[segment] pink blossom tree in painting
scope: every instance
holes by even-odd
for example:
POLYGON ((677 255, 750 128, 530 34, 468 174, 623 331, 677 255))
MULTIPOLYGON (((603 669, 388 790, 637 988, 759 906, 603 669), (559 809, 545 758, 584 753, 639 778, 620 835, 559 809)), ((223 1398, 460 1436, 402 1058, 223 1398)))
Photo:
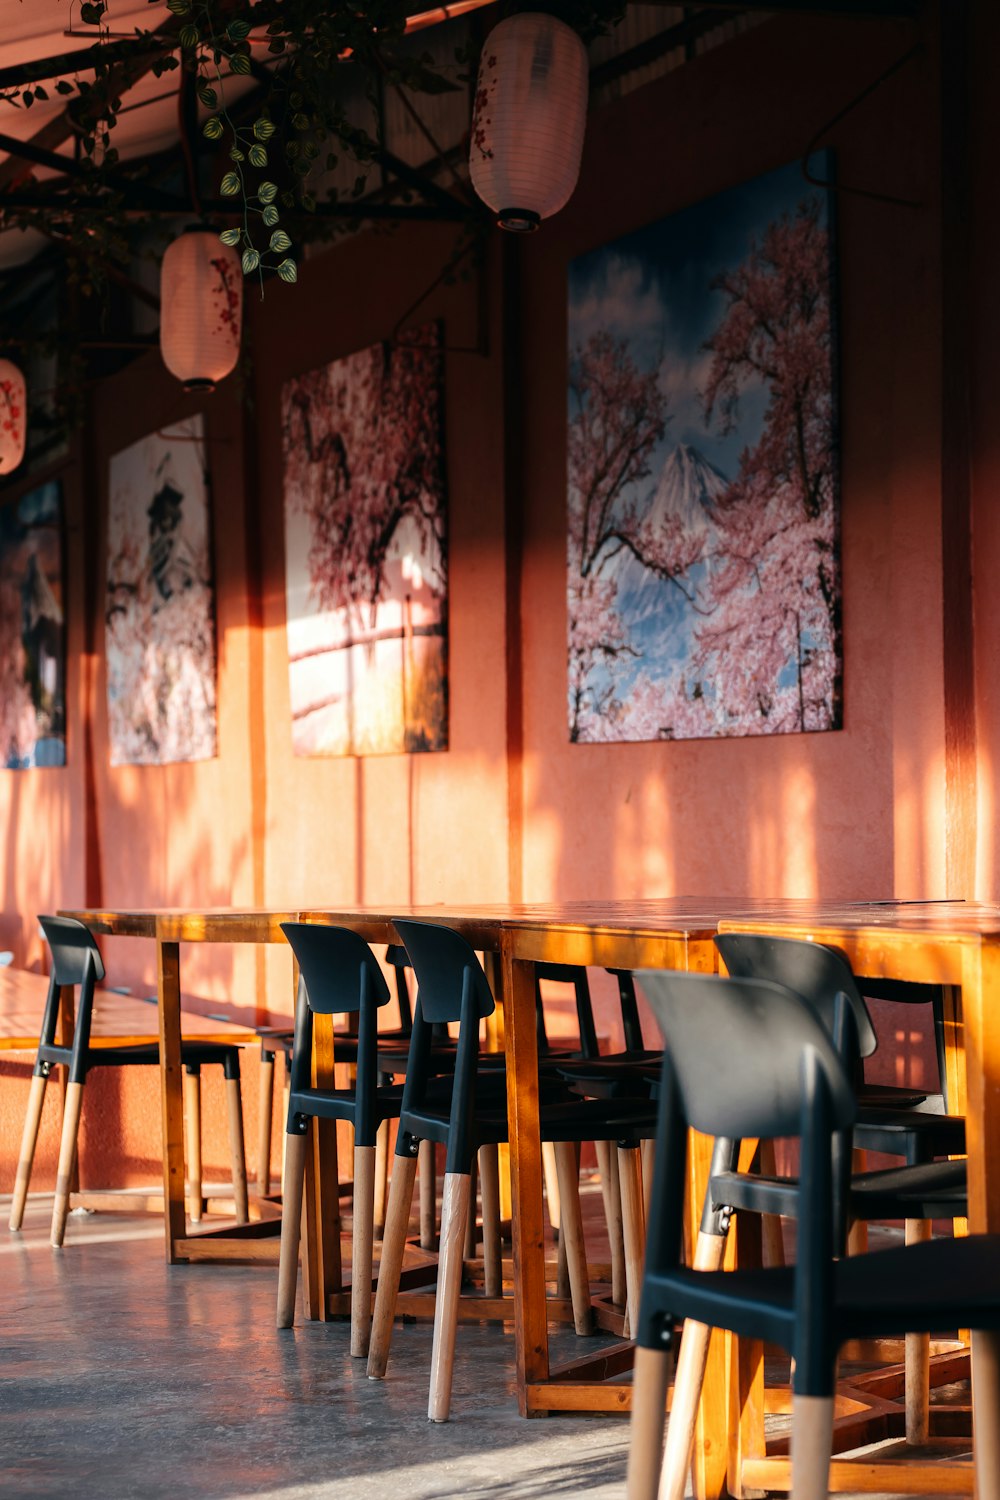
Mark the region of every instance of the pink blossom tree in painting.
POLYGON ((630 740, 797 732, 839 727, 842 693, 829 235, 825 199, 803 194, 791 168, 676 216, 573 264, 570 280, 569 542, 569 715, 571 740, 630 740))
POLYGON ((61 490, 58 483, 50 482, 0 508, 0 765, 10 769, 65 765, 65 622, 63 600, 63 539, 61 490))
POLYGON ((288 623, 294 747, 299 754, 350 754, 443 749, 447 735, 446 670, 446 611, 447 581, 442 426, 442 354, 439 328, 433 323, 401 335, 394 344, 376 345, 288 382, 283 393, 288 623))

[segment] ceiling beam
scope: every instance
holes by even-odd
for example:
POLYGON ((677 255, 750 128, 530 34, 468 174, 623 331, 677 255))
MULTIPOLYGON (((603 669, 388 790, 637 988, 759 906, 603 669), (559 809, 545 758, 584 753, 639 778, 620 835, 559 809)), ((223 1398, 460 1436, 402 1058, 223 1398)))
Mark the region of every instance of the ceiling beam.
MULTIPOLYGON (((101 189, 121 194, 132 201, 137 209, 157 209, 181 213, 190 210, 186 202, 145 183, 141 179, 128 177, 119 173, 100 173, 93 168, 63 154, 46 150, 30 140, 26 141, 0 133, 0 150, 10 155, 51 169, 62 175, 87 184, 94 189, 101 189)), ((4 195, 0 191, 0 207, 4 201, 4 195)))
MULTIPOLYGON (((683 0, 686 5, 692 8, 714 7, 731 13, 748 12, 766 12, 772 14, 822 14, 863 19, 913 19, 919 14, 924 0, 683 0)), ((651 0, 655 4, 676 4, 678 0, 651 0)))
MULTIPOLYGON (((376 219, 382 220, 458 222, 469 216, 470 208, 455 199, 454 206, 434 204, 401 204, 362 199, 350 201, 318 202, 314 211, 294 208, 282 210, 282 220, 305 222, 318 218, 359 222, 376 219)), ((5 208, 18 210, 29 209, 58 216, 72 216, 80 208, 80 200, 71 194, 49 194, 13 189, 0 194, 0 222, 5 208)), ((231 198, 203 199, 202 210, 205 217, 214 221, 235 221, 242 218, 243 208, 231 198)), ((191 211, 190 206, 170 199, 171 206, 134 208, 124 205, 124 212, 154 217, 171 217, 191 211)))
POLYGON ((691 15, 679 23, 594 67, 590 73, 590 86, 597 88, 641 67, 649 65, 675 49, 688 46, 705 33, 732 19, 732 13, 724 7, 714 5, 691 15))

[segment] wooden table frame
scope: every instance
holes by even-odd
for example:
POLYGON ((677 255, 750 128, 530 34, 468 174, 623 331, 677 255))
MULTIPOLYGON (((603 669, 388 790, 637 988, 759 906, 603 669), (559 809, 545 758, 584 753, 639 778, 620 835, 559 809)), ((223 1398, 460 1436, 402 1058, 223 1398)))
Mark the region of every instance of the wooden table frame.
MULTIPOLYGON (((272 1242, 233 1244, 232 1234, 185 1236, 180 1068, 180 942, 282 942, 281 920, 308 920, 348 926, 375 944, 397 941, 392 916, 438 921, 457 930, 486 955, 494 986, 502 994, 504 1043, 507 1056, 513 1210, 514 1311, 519 1409, 526 1416, 554 1410, 628 1410, 630 1387, 609 1379, 626 1367, 607 1355, 594 1359, 592 1372, 550 1368, 547 1337, 533 964, 540 961, 620 968, 669 968, 711 972, 715 967, 715 930, 757 930, 833 943, 843 948, 859 975, 946 985, 952 1000, 954 1056, 958 1050, 958 993, 962 993, 968 1090, 965 1100, 970 1161, 970 1225, 975 1230, 1000 1230, 1000 1175, 990 1183, 986 1170, 988 1151, 1000 1147, 1000 909, 967 903, 867 903, 860 906, 807 901, 669 900, 512 907, 313 908, 297 911, 73 912, 97 932, 153 937, 157 941, 167 1247, 168 1260, 273 1258, 272 1242)), ((717 1333, 713 1338, 695 1454, 696 1491, 705 1500, 742 1495, 744 1483, 761 1485, 764 1468, 762 1358, 758 1346, 717 1333)), ((326 1317, 339 1276, 339 1233, 323 1235, 324 1214, 337 1221, 336 1176, 318 1143, 311 1165, 303 1249, 307 1310, 314 1317, 326 1317)), ((692 1202, 699 1204, 708 1165, 703 1146, 692 1157, 692 1202)), ((749 1224, 739 1227, 740 1258, 751 1260, 760 1252, 749 1224)), ((332 1067, 332 1039, 318 1030, 319 1069, 332 1067)))

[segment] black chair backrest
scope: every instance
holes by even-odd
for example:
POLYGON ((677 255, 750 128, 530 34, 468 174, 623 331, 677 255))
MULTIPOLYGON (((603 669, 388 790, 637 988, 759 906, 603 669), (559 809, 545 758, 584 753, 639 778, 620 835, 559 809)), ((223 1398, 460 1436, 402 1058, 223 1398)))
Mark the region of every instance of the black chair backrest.
POLYGON ((366 994, 377 1007, 388 1003, 390 996, 385 977, 367 942, 357 934, 347 929, 320 924, 287 922, 280 925, 295 955, 305 982, 310 1009, 317 1014, 338 1014, 360 1011, 366 994))
POLYGON ((596 1058, 600 1053, 586 967, 539 962, 535 964, 536 1028, 539 1053, 543 1055, 552 1050, 547 1032, 540 983, 544 981, 572 985, 574 990, 581 1055, 587 1059, 596 1058))
POLYGON ((855 1119, 856 1105, 849 1077, 825 1027, 796 993, 781 985, 765 981, 655 971, 642 973, 640 982, 668 1044, 687 1122, 708 1135, 730 1137, 790 1137, 802 1134, 803 1057, 813 1054, 830 1093, 833 1129, 848 1129, 855 1119))
POLYGON ((489 1016, 496 1009, 493 996, 475 951, 461 935, 439 924, 399 919, 393 923, 411 960, 418 983, 419 1005, 424 1020, 432 1024, 456 1022, 462 1020, 462 1001, 465 983, 469 984, 479 1019, 489 1016))
POLYGON ((822 1022, 831 1037, 836 1037, 836 1019, 838 997, 843 996, 853 1020, 853 1037, 846 1039, 848 1063, 852 1066, 855 1059, 871 1056, 877 1048, 877 1040, 868 1010, 846 957, 835 948, 805 940, 739 933, 726 933, 715 936, 715 943, 731 976, 772 981, 794 991, 806 1002, 822 1022))
POLYGON ((412 1028, 412 1005, 407 984, 405 971, 411 967, 405 948, 398 944, 389 944, 386 953, 386 963, 393 969, 400 1020, 400 1026, 403 1031, 409 1033, 412 1028))
POLYGON ((87 927, 75 919, 39 915, 38 919, 52 954, 54 976, 58 985, 82 985, 89 971, 93 976, 94 981, 99 982, 106 976, 98 945, 87 927))

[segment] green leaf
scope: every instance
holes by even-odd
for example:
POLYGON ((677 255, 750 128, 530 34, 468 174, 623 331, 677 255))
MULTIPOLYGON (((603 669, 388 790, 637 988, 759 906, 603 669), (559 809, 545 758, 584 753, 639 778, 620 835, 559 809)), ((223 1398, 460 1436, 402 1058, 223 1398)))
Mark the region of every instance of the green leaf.
POLYGON ((277 188, 276 184, 270 181, 261 182, 258 192, 258 197, 261 202, 265 204, 272 203, 277 194, 277 188))
POLYGON ((47 92, 43 87, 36 85, 34 91, 35 98, 38 100, 48 100, 49 96, 47 92))
POLYGON ((302 131, 310 129, 310 121, 308 116, 303 112, 299 111, 294 114, 292 118, 292 124, 295 129, 302 131))
POLYGON ((241 237, 241 230, 237 227, 224 230, 219 237, 223 244, 230 246, 234 246, 238 244, 241 237))
POLYGON ((239 75, 248 75, 251 71, 251 64, 249 56, 243 53, 235 53, 229 58, 231 73, 239 75))
POLYGON ((244 20, 234 19, 228 23, 226 30, 230 38, 235 41, 240 41, 246 38, 250 34, 251 28, 250 24, 244 20))
POLYGON ((305 191, 301 196, 301 205, 309 212, 314 212, 316 208, 316 200, 314 194, 305 191))
POLYGON ((93 3, 85 3, 80 6, 80 18, 83 23, 90 25, 99 25, 103 14, 107 8, 103 0, 93 0, 93 3))
POLYGON ((276 229, 272 234, 270 238, 269 245, 270 250, 277 252, 281 252, 290 248, 292 243, 290 237, 282 229, 276 229))
POLYGON ((223 131, 223 125, 221 120, 217 117, 210 117, 204 124, 202 128, 204 136, 209 139, 214 140, 221 138, 223 131))
POLYGON ((73 92, 73 86, 65 80, 59 80, 56 85, 56 91, 60 94, 68 94, 73 92))
POLYGON ((262 219, 265 226, 271 228, 279 222, 279 212, 277 208, 274 204, 270 204, 262 211, 262 219))
POLYGON ((234 145, 230 148, 229 155, 230 159, 235 162, 241 162, 245 160, 245 155, 241 149, 238 146, 234 145))
POLYGON ((245 275, 251 274, 259 267, 260 261, 259 253, 254 248, 249 248, 243 251, 242 260, 242 270, 245 275))
POLYGON ((264 146, 258 143, 253 145, 250 149, 249 154, 250 163, 255 167, 262 168, 267 165, 267 152, 264 146))
POLYGON ((191 6, 189 0, 167 0, 167 8, 173 14, 180 17, 190 13, 191 6))
POLYGON ((197 46, 200 39, 200 34, 198 28, 192 24, 187 24, 182 27, 179 34, 179 41, 182 48, 189 49, 197 46))
POLYGON ((265 142, 271 138, 275 133, 276 127, 271 120, 261 117, 254 123, 253 130, 254 136, 260 141, 265 142))
POLYGON ((218 100, 215 90, 208 86, 203 86, 198 89, 198 96, 200 100, 207 108, 214 109, 217 105, 218 100))
POLYGON ((277 274, 283 281, 293 284, 297 281, 297 270, 296 263, 293 259, 287 258, 277 266, 277 274))
POLYGON ((25 106, 30 108, 33 104, 34 100, 33 92, 29 89, 25 89, 22 95, 22 99, 25 106))
POLYGON ((310 163, 304 159, 300 159, 294 163, 294 170, 296 174, 303 177, 307 176, 310 170, 310 163))
POLYGON ((234 196, 240 192, 241 185, 239 175, 235 172, 229 172, 224 175, 220 184, 220 191, 223 196, 234 196))

